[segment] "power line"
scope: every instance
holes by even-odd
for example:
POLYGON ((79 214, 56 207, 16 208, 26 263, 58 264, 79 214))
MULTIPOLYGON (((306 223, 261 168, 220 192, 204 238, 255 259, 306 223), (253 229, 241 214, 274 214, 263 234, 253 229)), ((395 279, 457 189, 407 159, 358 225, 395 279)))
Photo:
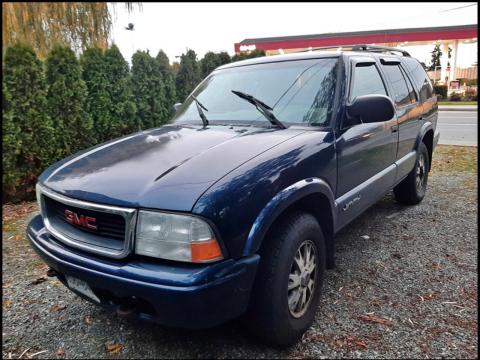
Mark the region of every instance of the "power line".
POLYGON ((454 8, 441 11, 439 12, 446 12, 460 9, 469 7, 478 5, 475 3, 476 4, 472 4, 464 6, 454 8))

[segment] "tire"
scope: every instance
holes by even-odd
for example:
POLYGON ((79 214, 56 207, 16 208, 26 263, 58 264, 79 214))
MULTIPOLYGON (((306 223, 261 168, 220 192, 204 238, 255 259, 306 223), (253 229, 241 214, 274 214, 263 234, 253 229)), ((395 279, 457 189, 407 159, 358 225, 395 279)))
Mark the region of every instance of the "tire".
POLYGON ((276 228, 269 232, 260 252, 261 258, 247 316, 247 325, 253 333, 265 341, 274 345, 287 346, 294 344, 313 323, 321 291, 326 264, 324 236, 318 223, 312 215, 302 212, 292 212, 283 217, 276 228), (302 253, 304 258, 315 259, 315 265, 313 269, 312 265, 313 261, 307 262, 300 259, 302 253), (299 264, 309 263, 302 274, 299 264), (310 256, 306 253, 310 250, 310 256), (305 293, 305 301, 302 299, 305 293), (289 290, 289 286, 294 287, 289 290))
POLYGON ((394 189, 395 198, 399 203, 407 205, 414 205, 420 203, 423 199, 426 193, 428 178, 428 174, 430 167, 430 161, 428 151, 423 141, 419 146, 414 168, 412 170, 404 180, 397 185, 394 189))

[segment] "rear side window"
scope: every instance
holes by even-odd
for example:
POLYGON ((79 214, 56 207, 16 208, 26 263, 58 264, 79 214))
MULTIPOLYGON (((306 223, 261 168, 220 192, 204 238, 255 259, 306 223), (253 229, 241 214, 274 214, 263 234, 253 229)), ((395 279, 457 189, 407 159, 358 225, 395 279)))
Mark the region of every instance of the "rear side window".
POLYGON ((354 99, 358 96, 373 94, 378 94, 387 95, 385 87, 377 68, 374 64, 365 64, 359 63, 354 67, 353 82, 350 94, 350 100, 354 99))
POLYGON ((393 89, 394 94, 394 99, 395 103, 399 106, 403 106, 408 105, 413 102, 411 97, 409 89, 407 85, 407 81, 399 66, 400 65, 383 65, 383 69, 390 81, 393 89))
POLYGON ((407 67, 410 72, 412 76, 416 86, 419 90, 420 97, 420 101, 424 101, 433 96, 433 88, 430 80, 426 72, 420 63, 416 59, 405 57, 403 61, 407 67))
POLYGON ((406 81, 410 97, 411 100, 414 104, 417 100, 417 96, 415 92, 414 88, 410 79, 406 73, 404 68, 401 65, 400 68, 404 77, 406 81))

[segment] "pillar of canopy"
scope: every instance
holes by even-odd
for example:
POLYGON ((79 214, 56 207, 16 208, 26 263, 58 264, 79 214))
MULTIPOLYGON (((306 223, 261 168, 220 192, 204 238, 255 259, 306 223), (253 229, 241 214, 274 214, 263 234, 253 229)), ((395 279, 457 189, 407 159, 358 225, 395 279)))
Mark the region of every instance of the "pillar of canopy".
POLYGON ((448 41, 442 42, 442 55, 440 61, 441 68, 441 72, 440 81, 448 85, 450 81, 455 80, 455 70, 457 61, 458 53, 458 40, 454 40, 449 42, 448 41), (448 59, 448 52, 449 46, 452 50, 450 59, 448 59), (450 63, 450 69, 447 68, 449 61, 450 63))

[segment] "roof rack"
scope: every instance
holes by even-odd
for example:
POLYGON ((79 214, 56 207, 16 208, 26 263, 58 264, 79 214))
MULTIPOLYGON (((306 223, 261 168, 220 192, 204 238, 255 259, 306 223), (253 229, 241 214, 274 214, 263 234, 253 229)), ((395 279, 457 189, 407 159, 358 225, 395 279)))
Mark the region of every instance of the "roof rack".
POLYGON ((299 52, 307 52, 317 50, 336 49, 345 50, 349 49, 352 51, 358 51, 381 52, 398 52, 405 56, 410 57, 410 55, 407 51, 400 49, 391 47, 375 46, 364 44, 357 45, 353 45, 333 46, 329 46, 313 48, 305 50, 299 52))

